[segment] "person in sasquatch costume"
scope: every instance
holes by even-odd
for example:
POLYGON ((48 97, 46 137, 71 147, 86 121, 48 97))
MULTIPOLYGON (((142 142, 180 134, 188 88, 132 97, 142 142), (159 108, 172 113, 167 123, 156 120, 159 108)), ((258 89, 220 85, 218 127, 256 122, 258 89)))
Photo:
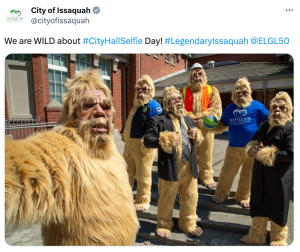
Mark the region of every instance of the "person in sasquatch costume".
POLYGON ((159 185, 158 185, 160 197, 158 201, 157 226, 156 235, 166 238, 170 235, 171 229, 173 225, 172 218, 173 208, 177 193, 179 193, 180 203, 179 228, 184 232, 196 237, 200 237, 203 233, 202 229, 196 225, 197 216, 196 211, 198 199, 198 193, 197 180, 199 175, 198 170, 195 150, 195 146, 200 145, 203 139, 201 131, 195 127, 191 118, 185 115, 181 93, 172 86, 165 88, 163 96, 164 112, 151 118, 149 127, 144 138, 144 145, 148 148, 158 148, 158 167, 159 185))
POLYGON ((147 149, 143 144, 142 139, 147 129, 151 117, 161 113, 162 109, 159 103, 153 99, 155 93, 155 89, 153 81, 148 75, 143 75, 138 81, 135 87, 136 89, 134 100, 134 105, 129 114, 124 128, 121 133, 122 140, 125 142, 124 153, 123 155, 127 163, 127 167, 129 176, 129 181, 132 187, 134 186, 134 180, 136 177, 137 183, 137 189, 135 201, 135 207, 137 211, 142 211, 150 207, 151 195, 151 191, 150 193, 152 183, 151 174, 152 170, 153 160, 156 153, 156 149, 147 149))
POLYGON ((218 184, 214 195, 211 199, 213 202, 218 203, 224 202, 228 197, 234 179, 241 165, 242 165, 237 191, 235 197, 236 202, 247 209, 249 206, 250 196, 251 178, 253 163, 253 159, 248 157, 245 153, 245 146, 252 138, 261 123, 267 120, 269 112, 264 105, 252 99, 251 94, 251 89, 249 81, 245 78, 240 78, 236 83, 232 92, 231 98, 233 102, 225 108, 221 118, 218 122, 217 127, 211 131, 215 133, 221 133, 225 130, 229 129, 229 144, 226 151, 224 163, 218 180, 218 184))
POLYGON ((201 145, 196 148, 196 152, 198 161, 199 169, 199 177, 200 183, 209 188, 213 188, 217 186, 213 178, 212 160, 214 144, 214 134, 205 128, 203 121, 204 118, 209 115, 213 115, 219 120, 221 116, 222 110, 222 106, 220 96, 217 88, 212 87, 207 84, 207 78, 204 70, 201 64, 195 63, 191 68, 190 74, 189 85, 180 90, 184 98, 185 108, 187 112, 186 114, 192 118, 196 126, 201 130, 204 140, 201 145))
POLYGON ((62 117, 53 130, 34 134, 23 140, 7 140, 5 148, 5 215, 6 227, 29 226, 38 223, 42 223, 42 236, 44 245, 90 245, 134 245, 139 225, 134 206, 132 191, 128 179, 125 161, 119 153, 114 141, 112 120, 114 111, 111 94, 97 70, 85 70, 66 82, 67 91, 64 95, 62 117))
POLYGON ((269 219, 271 223, 270 236, 270 246, 286 246, 288 234, 287 220, 290 201, 293 189, 293 162, 294 140, 292 114, 293 108, 291 99, 286 92, 280 92, 270 101, 270 113, 266 122, 262 124, 254 135, 252 139, 246 146, 245 152, 249 157, 254 159, 251 188, 250 210, 250 214, 252 218, 252 224, 248 235, 241 238, 241 241, 250 244, 262 245, 265 244, 267 235, 267 223, 269 219))

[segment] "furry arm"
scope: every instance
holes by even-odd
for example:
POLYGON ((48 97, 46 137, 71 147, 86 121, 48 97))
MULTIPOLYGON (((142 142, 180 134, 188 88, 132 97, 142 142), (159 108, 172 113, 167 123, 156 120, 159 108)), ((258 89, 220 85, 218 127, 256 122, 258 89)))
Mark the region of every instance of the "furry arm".
POLYGON ((200 146, 204 139, 202 133, 200 129, 196 127, 193 127, 193 129, 195 129, 197 133, 196 140, 195 138, 194 143, 196 147, 200 146))
POLYGON ((213 129, 209 129, 209 133, 210 132, 217 134, 220 134, 226 130, 228 129, 228 125, 227 127, 221 120, 218 120, 217 126, 213 129))
POLYGON ((162 131, 164 132, 160 132, 159 137, 159 143, 162 149, 167 153, 171 154, 175 145, 175 139, 174 132, 166 131, 162 131))
POLYGON ((275 146, 274 145, 270 146, 267 146, 257 153, 257 159, 267 166, 274 166, 275 162, 277 163, 286 162, 293 162, 293 156, 294 148, 293 141, 294 143, 293 130, 293 125, 288 128, 285 128, 282 132, 282 145, 280 150, 275 146))
POLYGON ((247 156, 249 156, 248 154, 251 149, 258 146, 259 143, 258 140, 253 140, 249 142, 248 142, 246 146, 245 147, 245 152, 247 156))
POLYGON ((39 139, 35 136, 23 140, 6 140, 5 149, 5 219, 7 227, 22 225, 31 225, 37 222, 42 222, 45 224, 52 222, 61 222, 70 211, 69 178, 66 164, 67 160, 62 157, 60 147, 56 147, 57 153, 50 151, 51 139, 39 139))
POLYGON ((257 160, 261 162, 262 164, 266 166, 273 167, 275 163, 275 152, 279 150, 273 145, 270 147, 271 146, 267 146, 257 152, 257 160))
POLYGON ((206 116, 211 115, 215 116, 218 120, 221 118, 222 112, 222 105, 220 95, 218 89, 215 87, 214 87, 211 93, 210 98, 210 103, 209 107, 205 112, 204 110, 202 117, 201 115, 201 119, 204 119, 206 116))

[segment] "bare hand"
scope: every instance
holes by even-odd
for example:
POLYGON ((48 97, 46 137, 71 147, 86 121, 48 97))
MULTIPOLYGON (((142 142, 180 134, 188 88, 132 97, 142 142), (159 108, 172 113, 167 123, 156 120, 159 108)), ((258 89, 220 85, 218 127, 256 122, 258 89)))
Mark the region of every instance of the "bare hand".
POLYGON ((257 158, 257 153, 262 149, 260 148, 256 146, 257 147, 255 147, 249 150, 251 151, 248 152, 248 156, 252 158, 257 158))
POLYGON ((178 132, 173 132, 175 140, 175 144, 176 146, 179 142, 179 139, 178 132))
POLYGON ((196 130, 189 127, 188 132, 188 138, 193 139, 191 140, 196 140, 197 134, 196 130))
POLYGON ((196 117, 192 119, 194 124, 194 125, 198 127, 200 124, 200 118, 198 117, 196 117))

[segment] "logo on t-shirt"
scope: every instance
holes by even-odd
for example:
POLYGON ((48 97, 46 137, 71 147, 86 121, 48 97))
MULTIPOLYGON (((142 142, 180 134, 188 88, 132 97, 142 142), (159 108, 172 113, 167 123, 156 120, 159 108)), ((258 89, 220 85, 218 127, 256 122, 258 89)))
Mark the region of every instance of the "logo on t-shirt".
POLYGON ((236 108, 233 112, 233 118, 230 119, 230 124, 235 125, 244 125, 246 123, 250 123, 251 119, 251 117, 246 117, 247 113, 247 110, 244 108, 236 108))
POLYGON ((242 109, 238 108, 233 111, 233 115, 238 116, 246 116, 247 112, 247 110, 246 109, 242 109))

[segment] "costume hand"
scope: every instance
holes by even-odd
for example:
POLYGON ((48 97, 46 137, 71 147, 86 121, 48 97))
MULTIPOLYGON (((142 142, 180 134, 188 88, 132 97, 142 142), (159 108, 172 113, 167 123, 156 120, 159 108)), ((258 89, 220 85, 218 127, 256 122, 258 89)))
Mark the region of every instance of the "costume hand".
POLYGON ((197 136, 197 134, 196 130, 189 127, 188 132, 188 138, 193 139, 191 140, 195 140, 197 136))
POLYGON ((248 156, 252 158, 257 158, 257 153, 262 149, 258 147, 255 147, 249 150, 251 151, 248 152, 248 156))
POLYGON ((179 139, 178 132, 172 132, 174 133, 175 140, 175 144, 176 146, 179 142, 179 139))
POLYGON ((200 118, 198 117, 196 117, 192 119, 194 124, 194 125, 198 127, 200 124, 200 118))

